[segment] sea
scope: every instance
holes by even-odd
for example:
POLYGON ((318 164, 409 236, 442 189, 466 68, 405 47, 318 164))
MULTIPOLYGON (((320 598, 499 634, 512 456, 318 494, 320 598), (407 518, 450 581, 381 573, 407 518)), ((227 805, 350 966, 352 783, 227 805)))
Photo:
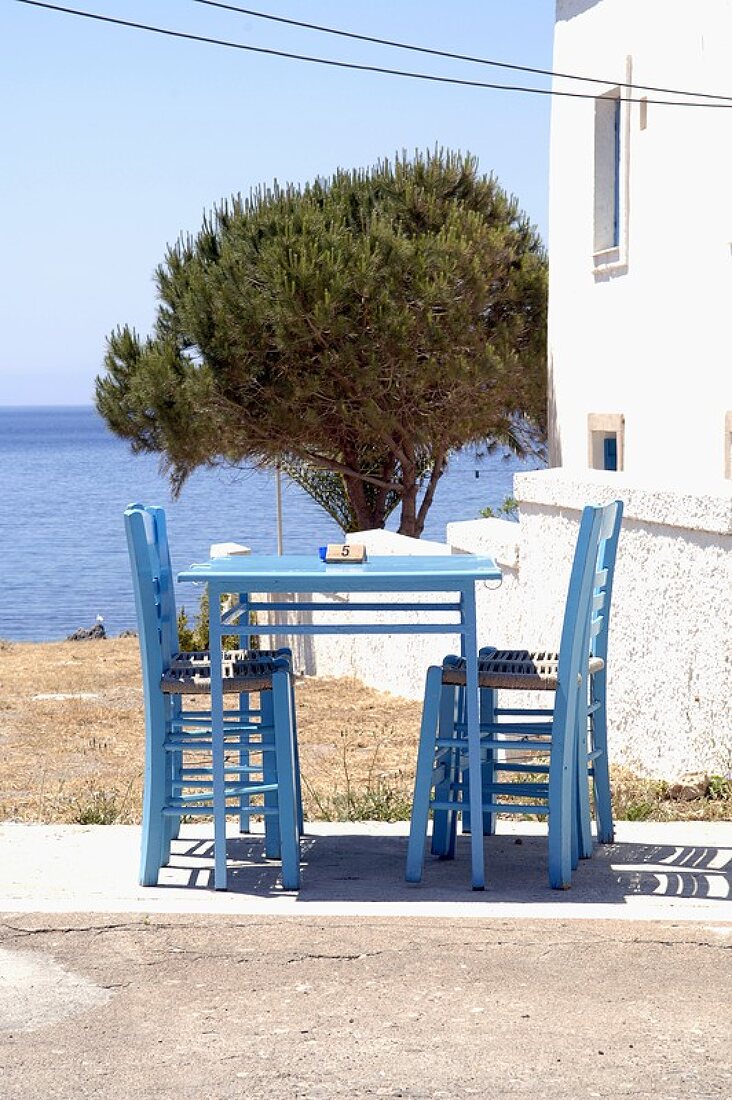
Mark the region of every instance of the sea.
MULTIPOLYGON (((133 454, 127 443, 113 435, 93 407, 0 407, 0 468, 3 477, 0 498, 0 560, 4 569, 0 604, 0 639, 15 641, 61 640, 80 627, 91 627, 100 617, 109 636, 137 627, 122 514, 130 501, 161 505, 166 509, 173 567, 176 571, 208 558, 210 543, 232 541, 243 543, 256 552, 275 553, 277 545, 275 473, 256 469, 196 471, 175 501, 156 456, 133 454)), ((511 492, 515 472, 537 468, 537 459, 522 461, 507 453, 477 454, 467 450, 456 453, 440 482, 426 522, 423 538, 444 541, 447 522, 475 519, 486 505, 497 509, 511 492)), ((282 477, 283 553, 315 553, 319 545, 343 539, 340 528, 299 486, 282 477)), ((193 618, 198 598, 188 585, 179 601, 193 618)), ((389 530, 398 528, 397 513, 386 523, 389 530)))

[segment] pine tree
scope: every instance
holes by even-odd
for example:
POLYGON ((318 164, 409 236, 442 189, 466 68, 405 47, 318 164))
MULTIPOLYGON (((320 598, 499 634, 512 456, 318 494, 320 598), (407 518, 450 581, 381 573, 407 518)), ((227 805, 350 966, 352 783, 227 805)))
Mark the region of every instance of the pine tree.
POLYGON ((159 453, 176 493, 196 467, 252 463, 264 467, 277 462, 348 530, 382 527, 390 511, 400 505, 400 533, 418 537, 450 454, 462 446, 505 444, 522 455, 542 442, 545 425, 546 256, 536 231, 493 177, 481 176, 473 156, 439 151, 380 162, 370 170, 345 171, 303 187, 274 185, 221 203, 205 218, 201 230, 170 247, 155 275, 160 301, 154 332, 145 339, 126 326, 108 337, 104 374, 97 379, 96 405, 114 432, 130 441, 133 450, 159 453))

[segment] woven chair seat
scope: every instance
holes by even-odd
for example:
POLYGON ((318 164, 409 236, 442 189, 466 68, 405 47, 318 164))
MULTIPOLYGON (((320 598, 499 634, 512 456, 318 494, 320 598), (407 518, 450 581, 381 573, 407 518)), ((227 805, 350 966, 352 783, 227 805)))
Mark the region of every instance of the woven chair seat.
MULTIPOLYGON (((225 650, 222 654, 223 688, 224 693, 254 692, 272 690, 273 659, 282 655, 273 650, 225 650)), ((168 694, 211 694, 211 660, 209 651, 178 652, 172 659, 170 668, 162 675, 161 690, 168 694)))
MULTIPOLYGON (((501 650, 496 649, 478 659, 479 687, 497 689, 540 690, 557 690, 559 655, 555 651, 501 650)), ((454 663, 443 664, 442 683, 463 686, 466 682, 465 660, 461 658, 454 663)), ((588 670, 591 674, 599 672, 605 666, 601 658, 591 657, 589 661, 588 670)))

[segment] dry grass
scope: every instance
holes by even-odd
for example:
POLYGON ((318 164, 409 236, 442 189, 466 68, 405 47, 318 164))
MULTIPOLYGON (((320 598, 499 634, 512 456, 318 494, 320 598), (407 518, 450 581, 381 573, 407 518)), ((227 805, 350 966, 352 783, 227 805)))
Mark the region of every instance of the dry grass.
MULTIPOLYGON (((134 637, 93 642, 0 645, 0 820, 57 822, 138 822, 140 815, 144 746, 143 707, 138 645, 134 637)), ((315 679, 298 681, 297 692, 299 738, 306 814, 311 817, 362 817, 373 800, 373 816, 394 816, 408 816, 421 705, 366 688, 355 680, 315 679)))
POLYGON ((641 778, 625 768, 615 768, 612 777, 614 813, 617 819, 666 821, 677 820, 732 820, 732 779, 727 777, 699 775, 687 783, 670 784, 664 780, 641 778))
MULTIPOLYGON (((0 820, 98 823, 139 822, 144 751, 144 726, 138 646, 134 637, 96 642, 35 644, 0 644, 0 820)), ((305 810, 309 819, 405 819, 409 814, 421 704, 366 688, 357 681, 318 678, 300 681, 297 686, 298 723, 305 810)), ((634 820, 725 819, 732 817, 732 782, 717 778, 707 783, 702 797, 675 798, 673 788, 662 781, 642 779, 623 769, 614 769, 613 782, 616 817, 634 820)))

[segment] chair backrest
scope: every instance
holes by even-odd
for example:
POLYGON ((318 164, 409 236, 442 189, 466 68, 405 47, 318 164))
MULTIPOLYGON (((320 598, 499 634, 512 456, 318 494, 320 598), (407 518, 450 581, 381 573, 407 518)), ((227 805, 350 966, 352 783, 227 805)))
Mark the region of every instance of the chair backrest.
POLYGON ((622 515, 622 502, 616 501, 606 506, 587 506, 583 510, 570 579, 560 646, 559 665, 560 694, 570 693, 586 679, 589 655, 606 657, 607 647, 607 628, 618 537, 622 515))
POLYGON ((163 672, 170 667, 171 658, 178 650, 177 620, 165 514, 163 508, 132 504, 126 510, 124 514, 134 591, 144 678, 150 686, 159 684, 163 672))

